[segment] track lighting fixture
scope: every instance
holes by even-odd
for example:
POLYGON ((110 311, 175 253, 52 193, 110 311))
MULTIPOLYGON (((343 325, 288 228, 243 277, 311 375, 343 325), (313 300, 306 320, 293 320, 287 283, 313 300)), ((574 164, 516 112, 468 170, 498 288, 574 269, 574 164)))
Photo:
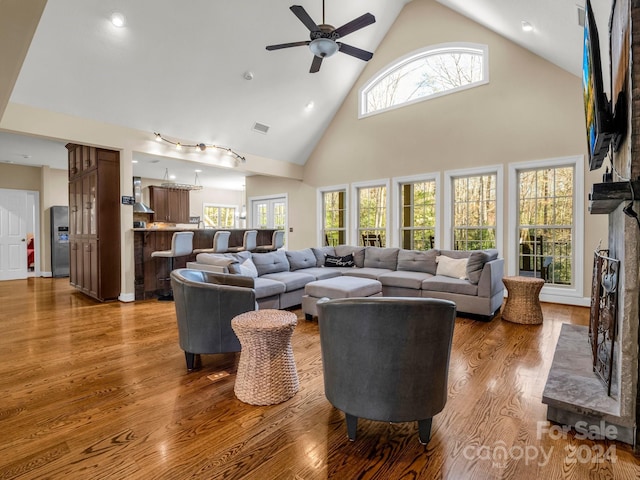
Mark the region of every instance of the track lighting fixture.
POLYGON ((199 143, 197 144, 183 144, 180 142, 176 142, 163 137, 160 133, 154 132, 155 137, 156 141, 161 142, 165 142, 175 146, 176 150, 180 150, 184 148, 191 149, 195 149, 199 151, 204 151, 208 148, 217 149, 223 151, 225 151, 237 161, 244 163, 246 162, 246 158, 230 148, 212 144, 199 143))

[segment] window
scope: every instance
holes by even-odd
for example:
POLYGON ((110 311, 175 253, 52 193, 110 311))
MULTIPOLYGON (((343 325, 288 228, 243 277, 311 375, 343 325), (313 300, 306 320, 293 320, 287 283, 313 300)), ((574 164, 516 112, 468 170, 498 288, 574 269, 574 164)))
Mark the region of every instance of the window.
POLYGON ((546 283, 558 285, 573 285, 573 255, 572 246, 574 217, 573 212, 574 186, 574 170, 573 165, 532 169, 517 170, 518 200, 518 236, 519 240, 518 275, 530 276, 544 279, 546 283))
POLYGON ((205 227, 222 228, 235 228, 236 207, 210 204, 203 204, 203 219, 205 227))
POLYGON ((436 179, 432 178, 412 181, 404 181, 400 179, 398 184, 400 211, 400 247, 406 249, 427 250, 434 247, 436 235, 437 190, 436 179))
POLYGON ((457 43, 425 47, 400 59, 384 69, 362 88, 360 94, 360 116, 365 116, 420 101, 478 86, 488 83, 488 47, 485 45, 457 43))
POLYGON ((357 233, 357 243, 360 245, 381 246, 382 247, 386 245, 387 215, 387 185, 371 185, 360 184, 355 185, 356 197, 357 223, 356 227, 357 233))
POLYGON ((322 197, 322 225, 323 245, 331 246, 342 245, 346 244, 346 190, 338 190, 334 191, 325 191, 321 193, 322 197))
POLYGON ((502 219, 502 165, 445 172, 445 204, 445 216, 444 245, 450 248, 458 250, 466 250, 495 248, 502 252, 502 229, 500 219, 502 219))

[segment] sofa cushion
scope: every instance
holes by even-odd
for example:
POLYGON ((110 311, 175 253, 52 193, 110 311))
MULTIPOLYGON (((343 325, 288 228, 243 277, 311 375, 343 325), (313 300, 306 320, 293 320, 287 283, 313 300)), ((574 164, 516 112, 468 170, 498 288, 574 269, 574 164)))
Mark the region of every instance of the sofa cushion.
POLYGON ((340 256, 344 256, 349 254, 353 254, 356 267, 362 268, 364 267, 365 253, 365 247, 357 246, 339 245, 335 247, 335 255, 340 256))
POLYGON ((422 287, 422 281, 433 276, 433 275, 424 272, 404 271, 392 271, 394 272, 384 273, 378 276, 378 280, 382 283, 383 286, 398 287, 420 290, 422 287))
POLYGON ((394 270, 387 269, 373 268, 366 267, 362 268, 353 268, 347 269, 341 273, 346 276, 348 276, 364 278, 375 279, 377 280, 380 275, 392 272, 394 270))
POLYGON ((269 273, 273 273, 289 271, 289 264, 284 250, 277 250, 277 251, 265 253, 256 253, 251 256, 260 277, 261 276, 269 273))
POLYGON ((314 254, 316 258, 316 267, 320 267, 324 266, 325 255, 336 255, 335 248, 332 246, 326 246, 322 247, 312 247, 311 249, 314 254))
POLYGON ((443 276, 465 280, 467 279, 467 275, 466 270, 468 262, 468 258, 462 258, 456 259, 443 255, 441 255, 436 257, 437 266, 436 275, 443 276))
POLYGON ((305 268, 314 267, 316 266, 317 260, 311 248, 305 248, 307 249, 292 251, 285 251, 286 256, 289 263, 289 267, 290 271, 294 271, 305 268))
POLYGON ((478 286, 471 283, 467 280, 463 280, 439 275, 426 279, 422 283, 422 291, 434 291, 465 295, 477 296, 478 286))
POLYGON ((364 267, 371 268, 380 268, 392 270, 396 270, 397 266, 397 261, 399 249, 397 248, 388 248, 369 246, 365 248, 364 267))
POLYGON ((338 277, 342 275, 341 269, 339 268, 312 267, 301 270, 297 272, 308 274, 313 276, 317 280, 332 278, 338 277))
POLYGON ((260 278, 277 281, 285 285, 285 291, 289 292, 301 289, 308 283, 315 281, 315 277, 309 274, 303 273, 297 271, 295 272, 279 272, 266 274, 260 278))
POLYGON ((324 267, 355 267, 355 263, 353 254, 349 254, 344 256, 335 256, 326 254, 325 256, 324 267))
POLYGON ((440 250, 432 249, 426 251, 410 250, 400 249, 398 253, 397 268, 398 271, 411 271, 428 273, 434 275, 436 274, 437 265, 436 262, 436 257, 440 254, 440 250))
POLYGON ((254 289, 256 293, 256 299, 259 299, 281 294, 285 292, 286 290, 285 284, 281 282, 269 279, 261 278, 259 277, 254 279, 254 289))

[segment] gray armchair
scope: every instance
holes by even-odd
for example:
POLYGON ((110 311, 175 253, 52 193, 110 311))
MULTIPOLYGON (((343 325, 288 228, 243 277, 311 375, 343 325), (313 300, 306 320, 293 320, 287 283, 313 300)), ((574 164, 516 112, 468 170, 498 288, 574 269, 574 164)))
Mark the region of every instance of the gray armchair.
POLYGON ((180 347, 184 350, 188 370, 191 371, 197 368, 196 361, 200 354, 211 354, 241 351, 240 342, 231 327, 231 319, 238 314, 257 309, 252 279, 235 275, 234 285, 222 284, 227 281, 219 281, 218 275, 202 271, 189 269, 176 269, 171 274, 171 282, 174 296, 180 347))
POLYGON ((448 368, 457 306, 451 301, 426 298, 396 298, 370 297, 369 298, 323 299, 318 302, 318 318, 326 397, 332 405, 345 413, 349 440, 355 440, 358 418, 389 422, 401 422, 418 421, 419 441, 425 445, 430 441, 432 417, 444 409, 447 397, 448 368))

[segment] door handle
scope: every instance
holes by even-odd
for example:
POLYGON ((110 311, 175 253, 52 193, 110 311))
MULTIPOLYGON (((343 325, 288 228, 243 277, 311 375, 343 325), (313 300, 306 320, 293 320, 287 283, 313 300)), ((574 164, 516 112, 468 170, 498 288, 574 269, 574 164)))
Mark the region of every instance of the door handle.
POLYGON ((22 238, 21 241, 24 242, 27 240, 24 238, 22 238))

